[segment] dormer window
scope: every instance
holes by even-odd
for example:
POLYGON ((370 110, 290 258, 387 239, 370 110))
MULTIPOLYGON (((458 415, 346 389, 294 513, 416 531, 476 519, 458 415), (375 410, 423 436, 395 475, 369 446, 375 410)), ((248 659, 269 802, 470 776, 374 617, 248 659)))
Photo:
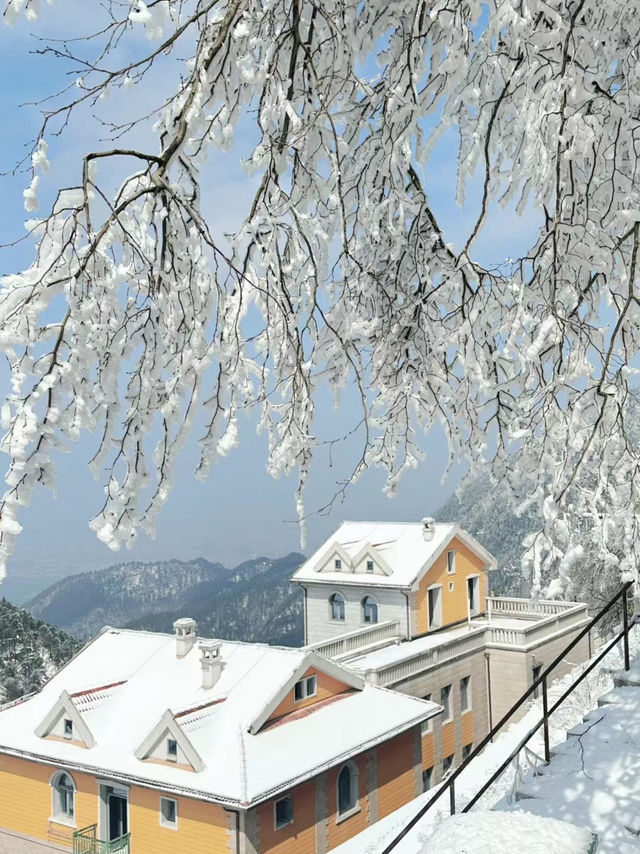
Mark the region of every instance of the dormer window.
POLYGON ((167 756, 168 760, 173 761, 177 761, 178 750, 177 747, 177 741, 172 738, 167 738, 167 756))
POLYGON ((367 560, 366 563, 366 570, 369 574, 374 572, 374 561, 372 560, 367 560))
POLYGON ((73 721, 65 717, 63 725, 63 731, 65 739, 73 739, 73 721))
POLYGON ((334 561, 334 567, 336 571, 341 571, 342 567, 342 563, 341 559, 337 558, 334 561))
POLYGON ((455 550, 448 550, 447 553, 447 574, 455 574, 455 554, 456 556, 455 550))
POLYGON ((317 689, 317 680, 315 675, 300 680, 295 684, 294 691, 294 700, 297 702, 315 696, 317 689))

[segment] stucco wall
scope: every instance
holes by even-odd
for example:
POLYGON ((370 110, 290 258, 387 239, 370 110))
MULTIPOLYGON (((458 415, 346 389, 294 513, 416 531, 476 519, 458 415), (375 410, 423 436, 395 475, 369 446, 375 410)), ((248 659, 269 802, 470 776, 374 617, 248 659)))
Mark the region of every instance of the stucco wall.
POLYGON ((402 636, 406 634, 407 612, 407 599, 400 590, 360 586, 315 584, 311 583, 307 585, 307 602, 306 643, 317 643, 332 637, 371 626, 362 619, 361 601, 367 595, 373 596, 378 603, 378 622, 385 622, 391 620, 399 620, 402 636), (332 620, 329 598, 335 592, 339 593, 345 598, 345 620, 332 620))

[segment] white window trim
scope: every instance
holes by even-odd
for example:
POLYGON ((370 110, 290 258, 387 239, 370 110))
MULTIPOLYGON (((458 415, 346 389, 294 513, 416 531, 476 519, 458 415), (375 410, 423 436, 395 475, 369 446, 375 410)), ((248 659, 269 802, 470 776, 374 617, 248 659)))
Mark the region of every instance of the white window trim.
POLYGON ((451 575, 455 574, 456 568, 456 549, 451 549, 446 551, 447 571, 447 575, 451 575), (449 558, 449 554, 453 554, 453 569, 450 569, 449 558))
POLYGON ((479 615, 481 612, 481 583, 480 579, 482 577, 480 573, 472 573, 466 576, 467 590, 467 604, 468 614, 469 618, 479 615), (475 579, 478 578, 477 592, 478 602, 478 606, 474 613, 471 612, 471 610, 468 592, 468 583, 470 579, 475 579))
MULTIPOLYGON (((431 733, 433 728, 432 723, 433 718, 429 717, 427 720, 422 722, 421 729, 421 736, 423 737, 431 733)), ((428 693, 423 699, 430 702, 432 701, 432 693, 428 693)))
POLYGON ((472 687, 471 676, 460 678, 460 704, 461 714, 464 714, 472 710, 472 687), (467 679, 467 698, 468 702, 466 708, 462 708, 462 683, 465 678, 467 679))
POLYGON ((77 828, 76 813, 76 799, 77 787, 74 779, 70 772, 64 769, 58 769, 52 775, 49 781, 50 793, 51 815, 49 821, 53 823, 67 827, 77 828), (74 818, 66 817, 55 812, 56 805, 56 801, 58 794, 55 785, 56 778, 64 775, 68 776, 72 780, 74 795, 74 818))
POLYGON ((274 830, 278 831, 283 829, 294 823, 294 819, 293 800, 290 794, 288 794, 281 797, 274 801, 274 830), (290 820, 282 824, 278 825, 277 820, 277 804, 284 800, 290 800, 292 804, 291 816, 290 820))
POLYGON ((178 760, 179 745, 176 738, 171 737, 167 737, 165 742, 167 758, 167 761, 172 762, 177 762, 178 760), (169 747, 169 742, 172 741, 175 745, 175 753, 170 752, 169 747))
POLYGON ((294 702, 301 702, 305 700, 316 696, 317 694, 318 683, 317 674, 312 674, 295 681, 293 692, 294 702), (304 683, 304 693, 302 697, 296 699, 295 692, 295 686, 300 683, 304 683), (307 693, 307 682, 312 679, 314 680, 314 688, 313 692, 307 693))
POLYGON ((328 600, 329 610, 329 619, 333 622, 344 623, 346 620, 346 600, 343 594, 339 591, 333 591, 329 596, 328 600), (342 598, 343 612, 343 618, 333 617, 333 604, 332 600, 334 596, 339 596, 342 598))
POLYGON ((178 810, 178 799, 161 796, 159 800, 159 822, 162 827, 174 830, 178 830, 179 815, 178 810), (162 804, 163 801, 172 801, 175 805, 175 822, 172 823, 165 820, 163 815, 162 804))
POLYGON ((361 811, 359 795, 359 770, 356 763, 352 761, 347 761, 340 769, 337 774, 335 783, 336 789, 336 825, 348 819, 361 811), (341 772, 346 767, 351 768, 351 784, 355 789, 356 798, 354 806, 341 813, 339 809, 339 780, 341 772))
POLYGON ((372 626, 377 625, 380 621, 380 605, 376 597, 369 593, 366 593, 360 601, 360 621, 361 626, 372 626), (364 603, 365 599, 371 599, 375 603, 376 609, 376 621, 365 621, 364 616, 364 603))
POLYGON ((74 740, 74 731, 73 720, 67 717, 63 717, 63 737, 68 740, 74 740), (67 722, 69 722, 71 726, 70 732, 67 732, 67 722))
POLYGON ((454 590, 454 582, 452 581, 451 580, 448 584, 448 590, 449 592, 453 592, 454 590))
POLYGON ((443 606, 442 596, 443 598, 443 585, 439 583, 428 585, 426 592, 426 599, 427 615, 428 631, 441 628, 444 626, 443 606), (429 615, 429 591, 436 589, 440 589, 440 615, 441 619, 439 624, 432 627, 429 615))

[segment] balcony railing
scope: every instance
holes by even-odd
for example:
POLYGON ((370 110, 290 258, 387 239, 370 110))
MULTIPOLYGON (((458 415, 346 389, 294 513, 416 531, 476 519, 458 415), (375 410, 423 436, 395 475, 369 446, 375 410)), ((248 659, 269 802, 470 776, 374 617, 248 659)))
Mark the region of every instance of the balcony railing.
POLYGON ((73 834, 73 854, 130 854, 130 834, 128 833, 114 840, 109 841, 97 839, 97 825, 93 824, 78 831, 73 834))
MULTIPOLYGON (((540 602, 529 605, 530 611, 519 613, 523 618, 521 627, 504 627, 491 624, 491 617, 506 616, 514 617, 514 612, 492 606, 495 601, 502 604, 500 599, 493 599, 486 635, 487 644, 522 648, 541 643, 557 633, 562 633, 574 626, 579 626, 589 621, 587 604, 559 602, 540 602), (545 607, 538 614, 548 614, 540 619, 526 621, 526 615, 537 616, 532 609, 536 606, 545 607), (552 608, 547 606, 557 606, 552 608)), ((511 602, 519 605, 518 600, 507 600, 507 607, 511 607, 511 602)))
POLYGON ((334 637, 305 647, 306 650, 313 651, 332 659, 339 659, 363 650, 376 644, 396 638, 401 636, 400 624, 398 620, 373 624, 368 627, 334 637))
POLYGON ((576 607, 576 603, 551 600, 531 600, 522 598, 487 596, 487 603, 488 612, 493 615, 500 616, 521 617, 525 619, 535 616, 548 616, 561 614, 576 607))

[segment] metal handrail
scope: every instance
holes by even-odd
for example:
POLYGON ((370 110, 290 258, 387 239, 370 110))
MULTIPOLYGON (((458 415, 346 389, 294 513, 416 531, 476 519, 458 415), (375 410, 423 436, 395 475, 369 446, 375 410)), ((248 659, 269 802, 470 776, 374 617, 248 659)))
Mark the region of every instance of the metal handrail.
POLYGON ((548 725, 549 717, 608 652, 622 639, 624 652, 624 668, 628 671, 630 667, 628 634, 630 628, 628 618, 628 592, 633 582, 626 583, 598 614, 586 625, 529 687, 471 752, 458 768, 445 780, 436 794, 423 805, 406 825, 383 850, 380 854, 389 854, 441 797, 445 791, 449 791, 451 815, 456 812, 455 781, 491 740, 498 734, 513 715, 538 688, 542 685, 543 717, 525 736, 473 798, 465 806, 461 812, 468 812, 492 784, 498 778, 533 735, 543 726, 544 732, 545 762, 549 764, 550 758, 549 730, 548 725), (623 628, 580 676, 550 708, 548 704, 547 687, 547 677, 565 657, 611 609, 621 598, 623 605, 623 628))

